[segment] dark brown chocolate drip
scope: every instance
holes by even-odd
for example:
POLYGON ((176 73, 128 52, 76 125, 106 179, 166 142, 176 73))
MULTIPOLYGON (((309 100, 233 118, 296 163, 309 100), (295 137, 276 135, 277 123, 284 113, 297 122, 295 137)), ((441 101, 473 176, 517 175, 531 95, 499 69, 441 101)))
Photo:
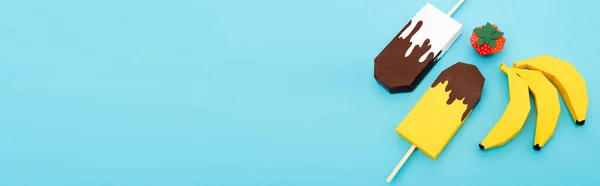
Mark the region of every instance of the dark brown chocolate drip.
POLYGON ((409 34, 404 38, 399 37, 412 23, 412 19, 403 28, 375 59, 375 77, 379 83, 383 85, 390 93, 405 92, 412 91, 430 70, 437 61, 438 58, 441 51, 435 53, 431 52, 428 53, 426 58, 423 62, 419 62, 421 57, 427 53, 431 48, 430 39, 426 39, 421 45, 416 45, 409 54, 407 57, 406 54, 412 44, 410 40, 420 29, 424 23, 419 20, 409 34))
POLYGON ((472 109, 477 105, 480 99, 482 91, 483 86, 485 79, 475 65, 468 64, 461 62, 457 62, 457 63, 449 67, 443 71, 441 73, 431 86, 431 87, 435 87, 440 83, 447 81, 446 91, 451 91, 447 103, 448 105, 452 104, 455 100, 459 100, 464 98, 463 103, 467 104, 467 108, 464 112, 462 116, 461 120, 464 120, 472 109))

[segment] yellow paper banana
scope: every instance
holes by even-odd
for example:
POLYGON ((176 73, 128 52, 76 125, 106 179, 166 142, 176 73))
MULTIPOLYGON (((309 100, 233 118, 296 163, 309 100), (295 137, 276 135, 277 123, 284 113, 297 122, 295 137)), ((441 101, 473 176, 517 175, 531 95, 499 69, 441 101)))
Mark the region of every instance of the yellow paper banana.
POLYGON ((585 81, 573 65, 567 62, 549 55, 543 55, 536 57, 516 62, 512 65, 517 68, 526 68, 542 72, 553 84, 559 91, 565 101, 566 104, 575 123, 582 126, 585 122, 588 104, 588 98, 585 81))
POLYGON ((534 144, 534 150, 540 150, 545 145, 552 136, 556 127, 560 112, 560 105, 558 96, 558 92, 552 84, 541 72, 533 70, 517 69, 512 69, 529 85, 529 89, 535 100, 537 113, 536 122, 536 128, 534 144))
POLYGON ((508 76, 509 92, 509 102, 503 114, 496 124, 479 145, 481 150, 488 149, 504 145, 518 134, 527 119, 530 109, 530 101, 528 87, 527 83, 516 74, 513 69, 501 63, 500 69, 508 76))

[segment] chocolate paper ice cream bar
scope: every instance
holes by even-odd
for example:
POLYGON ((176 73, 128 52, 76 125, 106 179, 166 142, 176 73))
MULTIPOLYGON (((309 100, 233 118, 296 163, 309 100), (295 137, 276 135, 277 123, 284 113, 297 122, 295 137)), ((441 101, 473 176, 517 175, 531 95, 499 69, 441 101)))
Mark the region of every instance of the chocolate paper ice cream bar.
POLYGON ((388 178, 388 182, 393 178, 395 174, 414 150, 418 149, 435 161, 455 134, 466 120, 480 100, 485 79, 476 66, 469 64, 459 62, 444 70, 420 99, 409 113, 397 127, 395 131, 412 145, 393 171, 388 178))
POLYGON ((480 99, 485 79, 475 65, 459 62, 443 71, 404 119, 396 128, 396 132, 432 159, 436 159, 461 126, 473 109, 478 103, 480 99))
POLYGON ((408 92, 413 91, 425 76, 450 47, 461 33, 462 25, 450 16, 458 6, 456 6, 447 14, 432 5, 427 3, 402 29, 381 52, 375 59, 374 77, 389 93, 408 92))

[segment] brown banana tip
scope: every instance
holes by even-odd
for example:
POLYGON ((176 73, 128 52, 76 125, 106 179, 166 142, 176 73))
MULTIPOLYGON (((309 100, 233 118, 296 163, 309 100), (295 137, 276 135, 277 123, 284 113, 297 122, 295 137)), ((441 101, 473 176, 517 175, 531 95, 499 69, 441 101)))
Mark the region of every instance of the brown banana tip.
POLYGON ((484 150, 486 148, 481 144, 478 145, 481 150, 484 150))
POLYGON ((541 149, 540 145, 539 144, 535 144, 533 148, 538 151, 541 149))
POLYGON ((576 120, 576 124, 579 125, 584 125, 585 124, 585 120, 580 121, 576 120))

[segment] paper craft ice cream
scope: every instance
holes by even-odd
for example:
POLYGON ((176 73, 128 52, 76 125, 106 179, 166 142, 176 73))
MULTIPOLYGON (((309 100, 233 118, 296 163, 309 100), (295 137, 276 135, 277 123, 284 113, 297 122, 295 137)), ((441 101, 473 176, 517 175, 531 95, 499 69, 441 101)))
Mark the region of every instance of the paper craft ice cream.
POLYGON ((387 179, 388 183, 393 178, 395 174, 410 155, 417 148, 432 159, 437 159, 440 154, 471 113, 480 100, 485 79, 481 73, 475 65, 459 62, 444 70, 438 77, 403 120, 396 128, 396 132, 406 140, 412 144, 410 148, 387 179))
MULTIPOLYGON (((412 144, 412 145, 385 181, 390 182, 415 149, 418 148, 430 157, 435 160, 468 116, 479 101, 484 80, 478 69, 473 65, 459 62, 443 71, 424 95, 396 129, 397 133, 412 144)), ((459 0, 447 14, 428 3, 412 18, 375 59, 374 75, 376 80, 391 93, 413 91, 431 69, 450 47, 461 33, 462 25, 450 17, 465 0, 459 0)))
POLYGON ((461 24, 449 16, 454 12, 455 8, 447 14, 443 12, 429 3, 427 3, 403 28, 391 41, 374 60, 374 78, 391 93, 406 92, 413 91, 425 76, 450 47, 462 32, 462 24, 461 24))
POLYGON ((485 79, 476 66, 469 64, 459 62, 443 71, 404 119, 396 128, 397 133, 431 158, 435 160, 455 134, 469 115, 480 99, 485 79))

